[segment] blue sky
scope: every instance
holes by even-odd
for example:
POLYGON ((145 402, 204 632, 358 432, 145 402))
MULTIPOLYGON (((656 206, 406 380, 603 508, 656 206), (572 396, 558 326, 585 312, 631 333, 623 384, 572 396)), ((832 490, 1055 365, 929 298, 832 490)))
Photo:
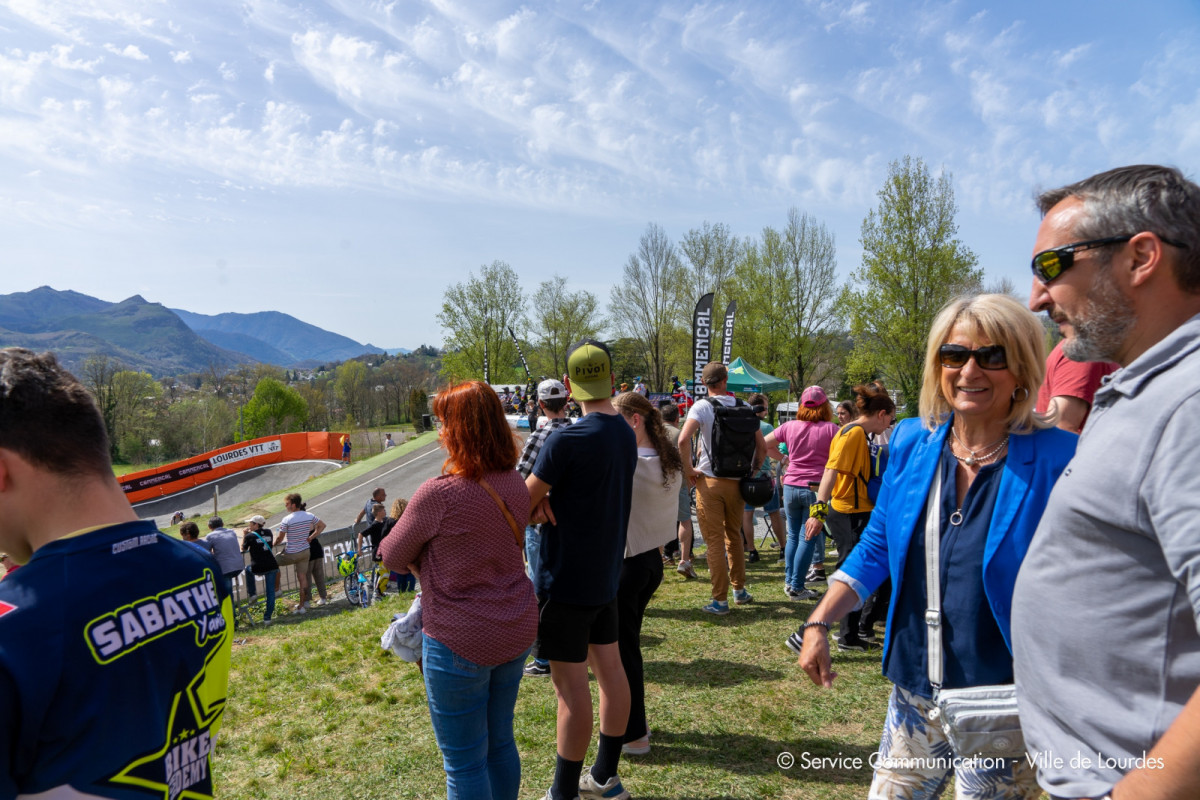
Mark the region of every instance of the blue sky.
POLYGON ((0 227, 5 265, 0 292, 24 291, 45 284, 117 301, 132 295, 201 313, 277 310, 385 348, 442 342, 437 314, 444 288, 497 258, 514 266, 528 292, 556 272, 606 299, 649 222, 660 224, 675 241, 704 222, 723 222, 741 237, 784 225, 791 206, 815 215, 835 233, 842 279, 860 262, 859 229, 891 162, 909 153, 953 174, 961 236, 992 280, 1007 276, 1027 292, 1028 261, 1037 223, 1031 193, 1125 163, 1171 163, 1200 178, 1200 6, 1195 0, 977 3, 849 2, 456 2, 452 0, 281 2, 274 0, 0 0, 0 227))

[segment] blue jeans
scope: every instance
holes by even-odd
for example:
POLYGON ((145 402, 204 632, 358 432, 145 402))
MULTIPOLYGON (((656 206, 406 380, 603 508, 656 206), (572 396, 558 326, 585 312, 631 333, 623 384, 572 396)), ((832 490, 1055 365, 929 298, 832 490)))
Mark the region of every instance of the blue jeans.
POLYGON ((448 646, 425 634, 423 649, 423 668, 431 719, 437 743, 442 753, 446 775, 448 800, 516 800, 520 785, 520 760, 513 734, 514 710, 527 651, 505 664, 490 667, 478 665, 456 654, 448 646))
MULTIPOLYGON (((264 613, 264 621, 272 619, 275 608, 275 579, 279 570, 273 570, 261 576, 264 581, 266 600, 266 605, 264 613)), ((255 576, 248 565, 245 569, 245 581, 247 589, 247 597, 254 597, 258 594, 255 582, 255 576)))
POLYGON ((812 568, 824 568, 826 556, 826 535, 823 530, 818 536, 814 538, 815 545, 813 549, 812 562, 811 564, 812 568))
MULTIPOLYGON (((536 588, 538 584, 537 577, 541 563, 540 554, 541 536, 539 526, 526 526, 525 533, 525 543, 524 548, 527 565, 527 574, 536 588)), ((534 661, 542 666, 548 666, 548 660, 537 658, 535 655, 534 661)))
POLYGON ((816 539, 806 541, 804 537, 805 525, 809 516, 809 506, 816 501, 816 494, 806 487, 800 487, 784 484, 784 502, 786 510, 787 534, 784 557, 785 565, 785 585, 797 590, 804 588, 805 580, 813 555, 816 539))
POLYGON ((533 583, 537 586, 537 577, 540 566, 540 550, 541 538, 539 526, 526 526, 524 541, 524 549, 527 565, 527 575, 533 583))

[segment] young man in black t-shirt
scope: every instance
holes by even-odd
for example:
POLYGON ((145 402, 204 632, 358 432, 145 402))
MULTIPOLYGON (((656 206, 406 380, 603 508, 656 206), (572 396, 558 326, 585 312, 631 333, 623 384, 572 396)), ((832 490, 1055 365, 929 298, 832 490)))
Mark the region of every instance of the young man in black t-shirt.
POLYGON ((550 661, 551 676, 558 699, 558 736, 555 776, 546 800, 582 798, 629 798, 616 772, 629 713, 629 688, 618 649, 616 596, 625 543, 637 454, 634 432, 611 404, 613 381, 610 353, 602 343, 584 339, 569 350, 565 383, 586 414, 578 423, 558 430, 545 443, 526 482, 531 494, 531 523, 543 522, 540 569, 535 586, 539 601, 538 655, 550 661), (590 740, 593 712, 588 681, 588 664, 595 673, 601 697, 600 733, 596 762, 581 779, 584 758, 590 740))

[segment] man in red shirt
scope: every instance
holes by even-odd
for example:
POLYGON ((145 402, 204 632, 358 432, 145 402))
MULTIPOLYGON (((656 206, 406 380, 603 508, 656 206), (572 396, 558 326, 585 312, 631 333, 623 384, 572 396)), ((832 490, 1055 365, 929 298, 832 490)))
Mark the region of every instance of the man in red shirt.
POLYGON ((1120 365, 1110 362, 1077 362, 1070 359, 1063 352, 1063 341, 1059 341, 1047 358, 1046 365, 1046 378, 1039 390, 1036 409, 1040 413, 1045 413, 1052 407, 1058 411, 1057 427, 1077 434, 1081 432, 1090 412, 1093 398, 1104 377, 1118 369, 1120 365))

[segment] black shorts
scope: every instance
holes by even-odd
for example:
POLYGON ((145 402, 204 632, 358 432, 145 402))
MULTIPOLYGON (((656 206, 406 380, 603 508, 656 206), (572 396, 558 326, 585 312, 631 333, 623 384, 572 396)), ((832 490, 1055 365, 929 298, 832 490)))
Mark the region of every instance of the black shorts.
POLYGON ((541 659, 574 663, 583 663, 588 659, 588 645, 603 645, 616 643, 618 638, 617 599, 602 605, 582 605, 551 601, 546 597, 538 597, 539 620, 535 651, 537 657, 541 659))

